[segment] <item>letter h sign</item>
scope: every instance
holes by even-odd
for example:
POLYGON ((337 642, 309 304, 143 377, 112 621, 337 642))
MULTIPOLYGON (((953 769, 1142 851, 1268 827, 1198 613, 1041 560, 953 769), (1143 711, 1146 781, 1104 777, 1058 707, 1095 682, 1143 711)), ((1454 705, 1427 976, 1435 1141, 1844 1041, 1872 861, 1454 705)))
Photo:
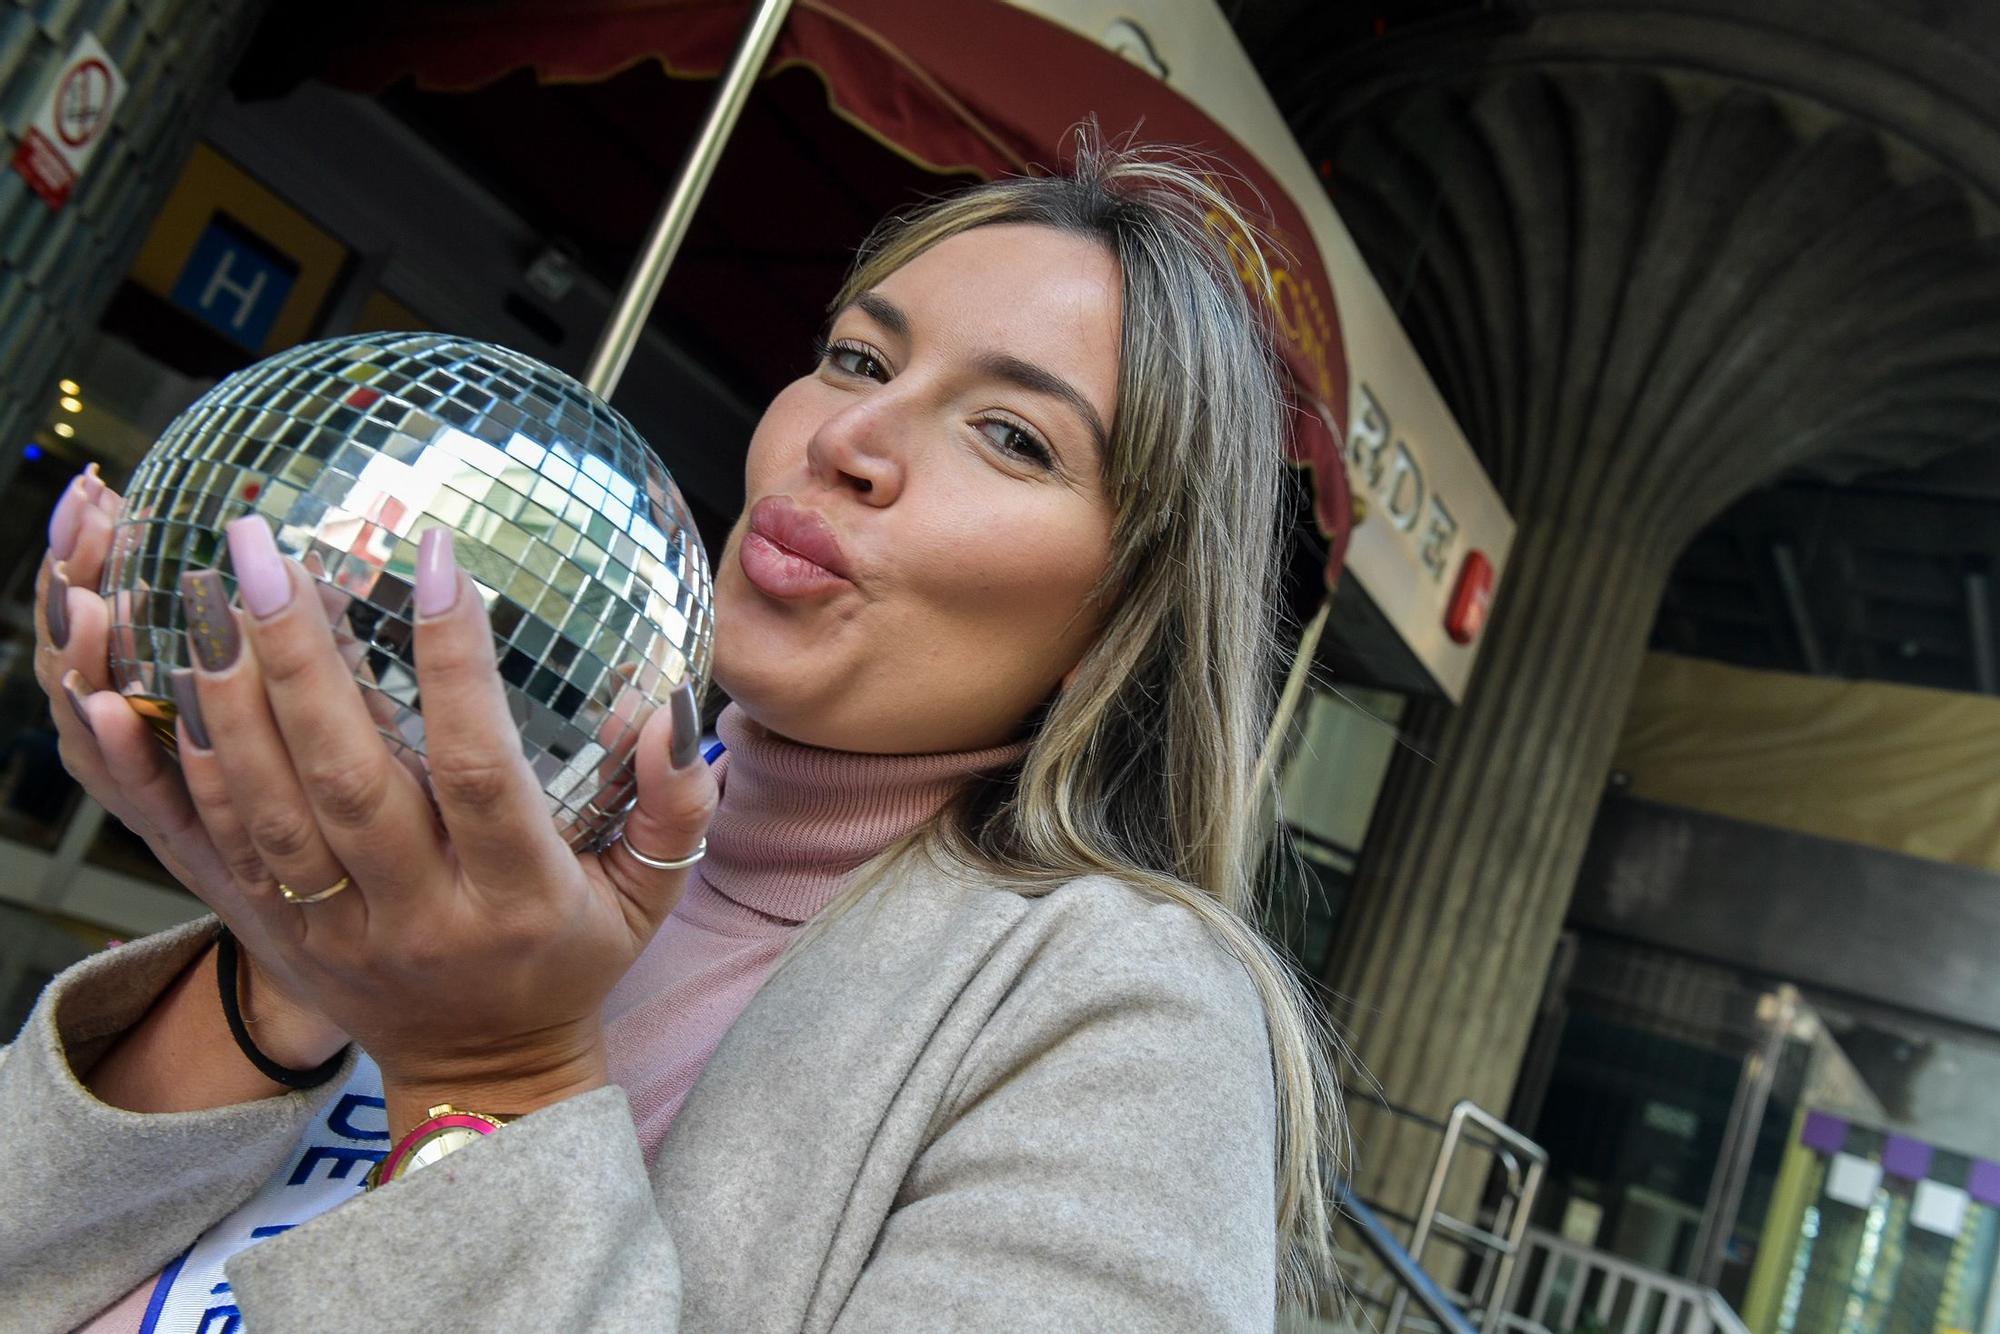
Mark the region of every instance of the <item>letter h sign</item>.
POLYGON ((173 304, 247 351, 261 353, 300 272, 298 263, 224 213, 214 213, 195 244, 170 294, 173 304))

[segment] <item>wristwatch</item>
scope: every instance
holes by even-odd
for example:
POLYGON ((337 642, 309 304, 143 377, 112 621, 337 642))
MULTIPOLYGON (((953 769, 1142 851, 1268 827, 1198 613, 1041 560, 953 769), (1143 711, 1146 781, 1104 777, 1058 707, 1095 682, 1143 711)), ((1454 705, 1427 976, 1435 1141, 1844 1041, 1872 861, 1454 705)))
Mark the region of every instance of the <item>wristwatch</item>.
POLYGON ((408 1133, 369 1173, 366 1186, 371 1189, 404 1176, 494 1132, 518 1116, 476 1112, 459 1109, 449 1104, 439 1104, 428 1109, 426 1118, 408 1133))

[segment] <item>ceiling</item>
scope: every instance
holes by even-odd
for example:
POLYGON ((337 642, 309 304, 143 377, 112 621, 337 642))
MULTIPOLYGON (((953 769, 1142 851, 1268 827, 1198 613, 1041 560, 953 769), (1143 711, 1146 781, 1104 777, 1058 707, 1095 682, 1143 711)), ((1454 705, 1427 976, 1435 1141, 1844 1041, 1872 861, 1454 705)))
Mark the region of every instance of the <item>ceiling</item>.
MULTIPOLYGON (((1996 692, 1995 579, 2000 577, 2000 447, 1991 443, 2000 385, 1988 369, 1993 349, 1941 344, 1940 366, 1986 378, 1925 400, 1913 377, 1900 384, 1899 414, 1873 420, 1879 440, 1931 430, 1933 461, 1919 468, 1892 469, 1864 448, 1786 473, 1731 505, 1692 538, 1673 569, 1652 634, 1653 647, 1746 666, 1965 691, 1996 692)), ((1223 0, 1239 32, 1311 156, 1333 158, 1344 126, 1378 112, 1355 89, 1375 78, 1418 84, 1472 79, 1486 55, 1532 51, 1540 30, 1624 34, 1626 46, 1562 53, 1571 64, 1610 67, 1648 49, 1642 35, 1738 22, 1751 15, 1819 34, 1819 68, 1796 86, 1832 97, 1849 77, 1856 107, 1866 105, 1867 70, 1844 55, 1868 53, 1884 72, 1907 65, 1915 80, 1893 99, 1913 117, 1917 106, 1948 106, 1961 136, 1924 140, 1924 124, 1893 126, 1884 136, 1926 145, 1898 161, 1903 176, 1938 170, 1960 143, 2000 135, 2000 107, 1990 75, 2000 63, 2000 8, 1985 0, 1772 0, 1758 7, 1715 0, 1223 0)), ((1964 319, 1992 308, 1969 273, 1960 290, 1973 301, 1964 319)), ((1915 357, 1919 339, 1911 333, 1882 358, 1915 357)), ((1364 195, 1372 180, 1344 182, 1364 195)), ((1392 292, 1399 275, 1377 271, 1392 292)), ((1898 326, 1883 303, 1881 324, 1898 326)), ((1876 368, 1849 365, 1851 377, 1876 368)))
POLYGON ((1730 509, 1695 539, 1674 568, 1653 633, 1654 648, 1757 668, 1880 681, 1966 692, 2000 693, 2000 660, 1996 660, 1996 577, 2000 577, 2000 459, 1989 450, 1951 455, 1921 470, 1873 475, 1842 486, 1803 478, 1755 492, 1730 509))

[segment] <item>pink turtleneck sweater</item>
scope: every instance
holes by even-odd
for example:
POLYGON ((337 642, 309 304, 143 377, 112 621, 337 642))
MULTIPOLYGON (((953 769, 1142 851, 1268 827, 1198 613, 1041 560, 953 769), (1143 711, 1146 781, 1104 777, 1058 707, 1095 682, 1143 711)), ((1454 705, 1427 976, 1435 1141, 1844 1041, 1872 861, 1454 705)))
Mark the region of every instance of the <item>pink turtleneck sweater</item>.
MULTIPOLYGON (((855 869, 932 818, 970 778, 1018 759, 1026 747, 1016 743, 980 751, 913 756, 885 756, 823 750, 774 736, 731 705, 719 716, 717 732, 727 749, 714 765, 723 795, 708 834, 708 852, 691 875, 682 899, 607 1001, 604 1010, 611 1080, 625 1089, 648 1165, 711 1054, 772 969, 792 933, 832 900, 855 869)), ((156 1279, 148 1279, 81 1328, 78 1334, 137 1334, 156 1279)))
POLYGON ((913 756, 880 756, 817 749, 777 738, 732 706, 719 715, 718 734, 728 749, 715 765, 723 796, 708 834, 708 852, 691 877, 683 897, 646 950, 609 997, 604 1010, 611 1079, 627 1090, 640 1141, 649 1163, 708 1058, 773 967, 793 931, 831 902, 854 869, 928 821, 973 775, 1000 767, 1024 753, 1021 744, 970 752, 913 756))

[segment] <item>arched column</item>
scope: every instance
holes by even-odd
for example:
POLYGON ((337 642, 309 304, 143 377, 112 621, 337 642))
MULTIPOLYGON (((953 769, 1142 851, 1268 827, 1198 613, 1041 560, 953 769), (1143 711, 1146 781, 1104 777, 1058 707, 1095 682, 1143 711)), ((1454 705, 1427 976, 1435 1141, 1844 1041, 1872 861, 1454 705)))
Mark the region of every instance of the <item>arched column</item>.
MULTIPOLYGON (((1840 477, 2000 436, 2000 259, 1976 194, 1868 127, 1731 80, 1570 60, 1384 81, 1374 102, 1350 102, 1313 150, 1329 158, 1336 202, 1520 527, 1472 687, 1392 769, 1325 975, 1361 1063, 1391 1101, 1437 1117, 1463 1096, 1504 1115, 1660 595, 1676 555, 1702 526, 1743 493, 1802 466, 1840 477)), ((1421 1192, 1436 1140, 1363 1118, 1357 1179, 1364 1194, 1407 1210, 1421 1192)))

